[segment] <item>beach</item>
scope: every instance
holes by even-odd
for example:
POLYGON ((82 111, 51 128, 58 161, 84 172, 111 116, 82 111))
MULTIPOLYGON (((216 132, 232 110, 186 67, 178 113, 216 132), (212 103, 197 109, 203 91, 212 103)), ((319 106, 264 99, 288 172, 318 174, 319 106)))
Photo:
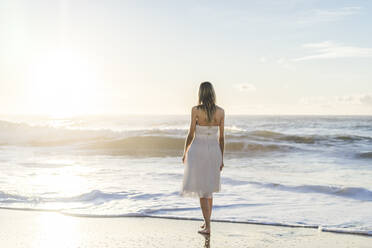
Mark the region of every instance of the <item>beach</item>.
POLYGON ((372 69, 372 38, 369 25, 372 21, 372 1, 168 1, 9 1, 0 1, 0 33, 2 37, 0 50, 0 248, 25 247, 49 248, 134 247, 280 247, 372 248, 372 69), (197 232, 202 224, 204 215, 208 225, 212 220, 212 234, 208 239, 197 232), (208 215, 200 196, 214 199, 208 202, 213 214, 208 215))
POLYGON ((370 236, 331 233, 312 228, 288 227, 265 225, 212 222, 212 232, 210 237, 196 233, 202 221, 144 217, 130 217, 100 218, 67 216, 56 212, 34 211, 0 209, 0 248, 18 248, 25 247, 29 248, 58 247, 68 248, 73 247, 147 247, 208 247, 208 242, 211 247, 268 247, 313 247, 336 247, 340 248, 347 247, 370 248, 372 241, 370 236))

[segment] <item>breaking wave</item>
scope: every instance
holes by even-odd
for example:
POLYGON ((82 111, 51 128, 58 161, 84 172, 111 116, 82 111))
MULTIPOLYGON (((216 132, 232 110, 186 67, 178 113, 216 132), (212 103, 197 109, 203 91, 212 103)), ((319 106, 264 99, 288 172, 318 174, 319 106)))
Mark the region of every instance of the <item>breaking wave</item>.
POLYGON ((360 153, 356 154, 356 157, 366 159, 372 159, 372 152, 362 152, 364 153, 360 153))
MULTIPOLYGON (((71 146, 86 151, 112 155, 156 156, 180 156, 183 150, 188 130, 180 128, 153 128, 123 131, 117 131, 109 129, 100 129, 96 130, 86 129, 78 129, 60 128, 48 126, 34 126, 24 123, 18 123, 6 121, 0 121, 0 145, 48 147, 55 146, 71 146)), ((247 131, 243 129, 239 129, 226 127, 225 140, 225 151, 228 153, 243 154, 245 156, 253 155, 257 153, 282 152, 286 152, 304 148, 314 144, 349 143, 364 140, 372 143, 372 138, 368 137, 352 135, 301 135, 287 134, 266 130, 261 130, 247 131)), ((371 158, 370 152, 357 155, 361 158, 371 158)))
POLYGON ((271 183, 251 182, 247 182, 247 184, 253 184, 258 186, 265 187, 272 189, 288 191, 296 192, 301 193, 315 193, 328 194, 336 196, 351 198, 356 200, 367 201, 372 201, 372 191, 365 188, 359 187, 339 187, 335 186, 313 185, 303 185, 295 186, 285 185, 277 183, 271 183))

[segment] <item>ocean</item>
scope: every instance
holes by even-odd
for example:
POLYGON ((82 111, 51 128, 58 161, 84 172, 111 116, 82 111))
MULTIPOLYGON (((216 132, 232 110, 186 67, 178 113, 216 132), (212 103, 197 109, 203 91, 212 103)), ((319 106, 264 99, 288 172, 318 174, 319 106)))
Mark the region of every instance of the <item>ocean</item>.
MULTIPOLYGON (((69 215, 92 217, 151 216, 165 218, 202 219, 198 198, 184 198, 179 195, 182 184, 184 166, 182 156, 190 121, 189 115, 135 115, 79 116, 67 118, 56 118, 45 116, 13 116, 1 115, 0 120, 0 208, 54 211, 69 215)), ((224 168, 221 174, 221 192, 215 193, 212 220, 219 221, 307 227, 330 231, 372 235, 372 116, 269 116, 225 115, 225 139, 224 168)))

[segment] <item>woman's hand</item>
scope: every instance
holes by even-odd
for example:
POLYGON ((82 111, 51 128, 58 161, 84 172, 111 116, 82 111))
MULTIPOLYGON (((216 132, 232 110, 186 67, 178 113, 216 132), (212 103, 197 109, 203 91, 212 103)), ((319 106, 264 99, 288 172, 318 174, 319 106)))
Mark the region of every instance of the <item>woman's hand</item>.
POLYGON ((220 167, 220 171, 222 171, 222 169, 224 166, 223 160, 222 163, 220 167))
POLYGON ((183 154, 182 160, 183 164, 185 160, 185 154, 183 154))

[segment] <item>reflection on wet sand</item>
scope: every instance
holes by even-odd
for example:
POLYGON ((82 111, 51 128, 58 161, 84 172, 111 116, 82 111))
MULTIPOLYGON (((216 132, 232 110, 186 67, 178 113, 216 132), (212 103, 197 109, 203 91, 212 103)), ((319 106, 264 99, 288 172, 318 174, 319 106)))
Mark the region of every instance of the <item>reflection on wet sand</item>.
POLYGON ((204 234, 198 233, 201 235, 205 238, 204 247, 205 248, 210 248, 210 234, 204 234))

